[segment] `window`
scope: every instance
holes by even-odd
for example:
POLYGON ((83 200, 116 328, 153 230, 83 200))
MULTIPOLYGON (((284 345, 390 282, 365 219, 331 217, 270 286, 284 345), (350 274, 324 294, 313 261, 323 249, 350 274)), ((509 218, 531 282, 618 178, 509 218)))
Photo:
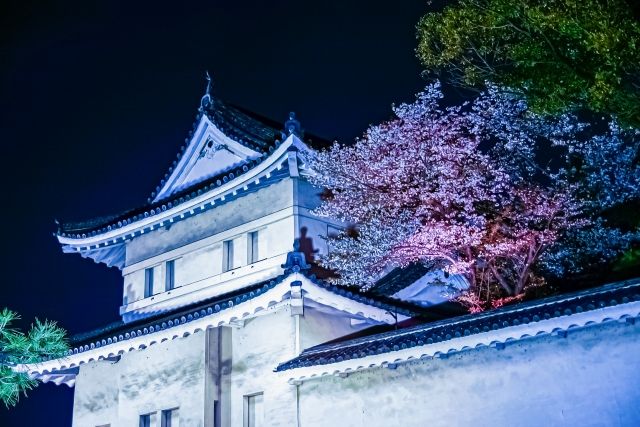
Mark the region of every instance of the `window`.
POLYGON ((139 427, 150 427, 155 426, 156 417, 156 413, 154 412, 152 413, 151 413, 140 415, 139 422, 139 427))
POLYGON ((178 408, 167 410, 163 410, 161 413, 161 427, 178 427, 178 420, 179 415, 178 408))
POLYGON ((223 272, 225 272, 233 269, 233 255, 234 257, 233 249, 233 240, 228 240, 223 242, 223 262, 222 266, 223 268, 223 272))
POLYGON ((153 289, 154 273, 153 268, 149 268, 145 269, 145 277, 144 296, 145 298, 149 297, 153 295, 153 289))
POLYGON ((165 291, 169 291, 175 288, 175 260, 171 260, 166 262, 165 281, 165 291))
POLYGON ((258 261, 259 261, 258 242, 258 231, 254 231, 249 233, 248 234, 248 240, 247 244, 248 254, 247 259, 249 265, 258 261))
POLYGON ((258 393, 256 394, 244 396, 244 427, 262 427, 264 424, 264 416, 263 393, 258 393))

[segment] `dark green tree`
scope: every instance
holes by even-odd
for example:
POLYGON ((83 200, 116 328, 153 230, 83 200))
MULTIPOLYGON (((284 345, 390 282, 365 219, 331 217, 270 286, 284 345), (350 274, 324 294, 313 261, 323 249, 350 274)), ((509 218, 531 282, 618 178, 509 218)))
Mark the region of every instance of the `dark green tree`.
POLYGON ((524 94, 532 111, 551 114, 586 108, 598 113, 614 114, 624 126, 640 127, 640 25, 633 15, 628 1, 622 0, 460 0, 438 12, 429 13, 422 17, 417 27, 418 42, 417 55, 429 73, 446 73, 452 82, 467 87, 481 87, 486 80, 524 94))
POLYGON ((23 364, 35 363, 52 358, 61 357, 67 354, 68 348, 65 331, 54 322, 48 321, 41 322, 37 318, 27 333, 11 328, 11 323, 19 318, 18 314, 6 308, 0 311, 0 400, 8 407, 14 406, 17 402, 21 393, 25 394, 37 385, 37 381, 29 377, 26 373, 17 371, 15 368, 23 364))

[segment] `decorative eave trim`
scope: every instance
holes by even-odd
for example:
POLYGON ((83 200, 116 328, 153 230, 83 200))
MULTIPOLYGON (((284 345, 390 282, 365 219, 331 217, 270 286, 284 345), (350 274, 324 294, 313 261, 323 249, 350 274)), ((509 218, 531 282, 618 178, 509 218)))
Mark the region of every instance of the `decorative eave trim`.
MULTIPOLYGON (((382 323, 392 324, 396 322, 395 316, 384 308, 351 299, 347 296, 336 293, 314 282, 301 273, 293 273, 267 283, 263 287, 226 301, 213 303, 207 308, 200 308, 171 320, 158 320, 156 325, 135 328, 106 339, 102 339, 71 350, 68 356, 39 363, 17 366, 15 370, 28 373, 32 378, 40 378, 74 368, 89 362, 112 358, 131 351, 140 350, 160 342, 185 337, 208 328, 229 325, 241 320, 262 315, 290 304, 290 290, 293 282, 302 283, 303 298, 308 298, 318 303, 355 316, 361 316, 382 323)), ((397 321, 406 320, 406 316, 397 314, 397 321)))
POLYGON ((196 155, 203 144, 206 143, 207 135, 210 134, 219 140, 232 147, 236 151, 249 158, 253 159, 261 157, 260 153, 241 144, 223 133, 209 118, 206 114, 201 114, 196 130, 190 139, 187 147, 181 155, 179 160, 175 166, 171 168, 171 173, 162 186, 158 191, 152 202, 156 203, 169 198, 179 185, 177 181, 183 174, 188 174, 190 169, 198 159, 196 155))
POLYGON ((345 360, 336 360, 327 364, 321 364, 304 367, 299 367, 280 371, 281 375, 287 378, 291 385, 331 375, 338 376, 347 376, 351 373, 376 368, 385 368, 395 369, 398 364, 427 359, 440 358, 446 358, 453 354, 482 347, 492 347, 499 350, 510 344, 526 339, 542 336, 551 336, 566 337, 568 332, 608 322, 617 321, 633 324, 640 315, 640 301, 633 302, 557 317, 467 336, 455 337, 445 341, 406 348, 391 349, 391 351, 382 350, 379 354, 345 360))
POLYGON ((99 249, 116 244, 120 244, 137 236, 214 207, 216 202, 223 201, 230 195, 234 196, 249 189, 249 185, 258 184, 265 179, 269 179, 274 171, 283 169, 289 162, 288 150, 291 146, 309 149, 296 135, 291 135, 276 148, 273 153, 258 165, 253 168, 216 188, 202 193, 178 205, 169 207, 164 205, 150 212, 143 219, 125 224, 118 224, 113 228, 104 233, 98 233, 93 236, 73 237, 57 235, 58 242, 68 248, 63 248, 65 252, 75 252, 99 249))

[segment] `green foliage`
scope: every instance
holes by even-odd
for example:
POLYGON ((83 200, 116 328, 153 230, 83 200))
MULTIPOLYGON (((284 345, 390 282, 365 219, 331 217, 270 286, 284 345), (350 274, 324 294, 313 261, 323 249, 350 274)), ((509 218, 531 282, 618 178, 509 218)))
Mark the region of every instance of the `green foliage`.
POLYGON ((525 95, 531 109, 537 113, 554 114, 584 107, 596 112, 616 115, 624 126, 640 127, 640 25, 631 14, 629 4, 624 0, 461 0, 439 12, 429 13, 420 20, 417 28, 419 43, 416 53, 429 72, 448 72, 454 83, 469 87, 481 87, 487 80, 508 87, 525 95))
POLYGON ((32 389, 38 384, 24 372, 18 372, 12 368, 23 364, 36 363, 52 358, 61 357, 68 353, 68 348, 65 331, 57 326, 55 322, 47 321, 42 322, 37 319, 26 334, 16 329, 11 328, 11 323, 20 318, 16 313, 6 308, 0 311, 0 399, 8 407, 14 406, 17 402, 20 394, 32 389))

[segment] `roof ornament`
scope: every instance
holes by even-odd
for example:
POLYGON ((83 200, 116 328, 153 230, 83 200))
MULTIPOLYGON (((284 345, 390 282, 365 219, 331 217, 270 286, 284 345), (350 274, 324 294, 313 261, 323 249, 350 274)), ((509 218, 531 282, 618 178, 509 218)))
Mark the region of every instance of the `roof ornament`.
POLYGON ((201 99, 201 103, 200 110, 202 111, 210 106, 212 102, 211 94, 212 80, 212 79, 207 69, 205 76, 206 81, 207 79, 206 91, 205 89, 205 94, 201 99))
POLYGON ((297 120, 295 112, 289 112, 289 118, 284 125, 285 131, 282 139, 286 139, 289 135, 294 134, 301 138, 303 134, 300 121, 297 120))
POLYGON ((295 272, 294 273, 300 272, 302 270, 307 270, 311 267, 306 261, 305 253, 300 251, 300 239, 295 237, 293 245, 293 251, 289 252, 287 256, 285 264, 282 264, 281 267, 285 269, 285 273, 295 272))

